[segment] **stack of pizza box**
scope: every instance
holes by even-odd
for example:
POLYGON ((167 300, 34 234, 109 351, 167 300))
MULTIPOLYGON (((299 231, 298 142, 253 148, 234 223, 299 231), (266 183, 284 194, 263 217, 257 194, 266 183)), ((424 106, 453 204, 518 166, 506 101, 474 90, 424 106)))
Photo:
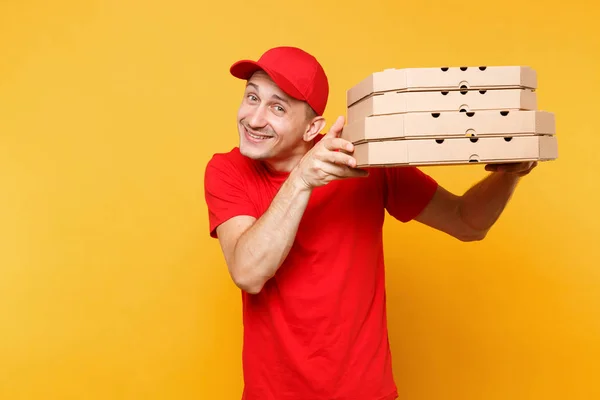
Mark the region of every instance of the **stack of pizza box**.
POLYGON ((347 91, 347 123, 341 136, 355 145, 354 155, 358 167, 410 165, 440 165, 478 163, 503 163, 552 160, 558 158, 554 113, 537 110, 537 74, 532 68, 523 66, 462 67, 388 69, 372 74, 347 91))

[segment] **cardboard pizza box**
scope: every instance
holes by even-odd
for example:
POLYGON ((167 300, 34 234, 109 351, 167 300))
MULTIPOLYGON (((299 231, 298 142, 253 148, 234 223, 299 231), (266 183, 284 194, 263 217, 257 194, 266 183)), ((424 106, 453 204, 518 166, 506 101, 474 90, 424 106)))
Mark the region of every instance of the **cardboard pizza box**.
POLYGON ((480 111, 460 112, 456 111, 448 112, 423 112, 372 116, 354 121, 347 124, 342 131, 341 137, 351 142, 356 143, 367 141, 384 140, 406 138, 406 139, 432 137, 496 136, 519 135, 552 135, 556 133, 554 113, 534 110, 484 110, 480 111))
POLYGON ((501 137, 467 138, 431 139, 397 140, 370 142, 366 142, 355 145, 354 156, 357 162, 357 167, 361 168, 365 167, 413 165, 443 165, 456 164, 518 162, 525 161, 546 161, 556 159, 558 155, 556 136, 512 136, 507 138, 501 137))
POLYGON ((496 89, 494 90, 468 91, 467 92, 451 91, 411 92, 391 92, 370 96, 347 108, 347 119, 348 123, 376 115, 416 112, 476 111, 481 110, 535 110, 537 106, 537 93, 530 89, 496 89))
POLYGON ((507 88, 523 88, 536 89, 538 84, 536 70, 526 66, 470 66, 466 67, 413 68, 396 69, 392 68, 374 72, 354 86, 347 90, 346 97, 347 107, 372 94, 393 91, 429 91, 452 90, 492 89, 507 88))

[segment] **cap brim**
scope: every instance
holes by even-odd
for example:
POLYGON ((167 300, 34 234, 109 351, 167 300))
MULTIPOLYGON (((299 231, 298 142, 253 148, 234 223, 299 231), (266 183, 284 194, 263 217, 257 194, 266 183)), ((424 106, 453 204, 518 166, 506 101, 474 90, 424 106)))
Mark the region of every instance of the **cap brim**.
POLYGON ((278 86, 291 97, 301 100, 305 100, 303 95, 283 76, 272 70, 259 64, 258 62, 250 60, 240 60, 232 65, 230 68, 230 73, 235 77, 240 79, 247 80, 257 71, 264 71, 275 83, 278 86))
POLYGON ((242 60, 233 64, 230 68, 230 72, 233 76, 237 78, 246 80, 250 78, 254 72, 264 69, 256 62, 251 60, 242 60))

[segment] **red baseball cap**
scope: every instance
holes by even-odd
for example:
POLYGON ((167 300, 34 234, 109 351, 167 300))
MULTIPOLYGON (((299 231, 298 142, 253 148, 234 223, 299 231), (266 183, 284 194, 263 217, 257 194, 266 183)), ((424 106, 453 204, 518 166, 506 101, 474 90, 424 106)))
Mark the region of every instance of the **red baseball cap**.
POLYGON ((248 80, 255 71, 262 70, 268 74, 271 78, 285 93, 294 98, 307 102, 312 109, 320 116, 324 113, 328 99, 329 90, 328 79, 322 67, 315 57, 303 50, 295 47, 282 46, 269 49, 262 55, 258 61, 248 60, 241 60, 233 64, 230 68, 230 73, 236 78, 248 80))

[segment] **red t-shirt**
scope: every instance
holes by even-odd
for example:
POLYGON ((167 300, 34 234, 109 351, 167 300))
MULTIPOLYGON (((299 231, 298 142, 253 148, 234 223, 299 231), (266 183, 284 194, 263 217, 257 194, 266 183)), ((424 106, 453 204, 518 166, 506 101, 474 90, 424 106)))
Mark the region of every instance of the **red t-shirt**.
MULTIPOLYGON (((274 277, 266 283, 261 292, 255 295, 242 292, 244 330, 242 355, 244 382, 243 400, 388 400, 397 398, 397 389, 393 378, 387 327, 382 234, 385 211, 402 222, 410 221, 427 205, 438 185, 433 179, 414 167, 371 168, 369 177, 334 181, 325 186, 314 189, 288 256, 274 277)), ((260 162, 246 158, 235 148, 226 154, 215 154, 206 167, 205 192, 209 212, 210 236, 217 237, 215 230, 218 225, 237 215, 249 215, 258 218, 265 212, 288 173, 273 173, 260 162)))

